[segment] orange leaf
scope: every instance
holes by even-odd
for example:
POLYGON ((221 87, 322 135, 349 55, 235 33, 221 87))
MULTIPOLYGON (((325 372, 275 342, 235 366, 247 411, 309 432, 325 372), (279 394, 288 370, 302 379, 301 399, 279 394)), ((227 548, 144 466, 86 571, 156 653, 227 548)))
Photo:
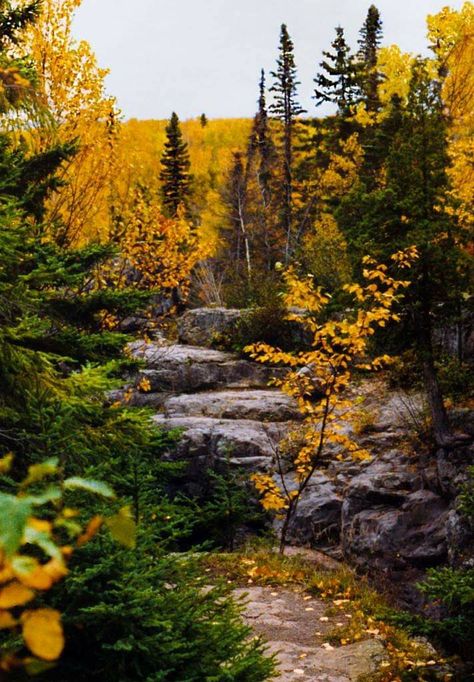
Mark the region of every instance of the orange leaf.
POLYGON ((77 539, 77 546, 80 547, 84 545, 92 539, 96 534, 99 530, 103 523, 103 516, 97 515, 90 520, 86 529, 82 535, 77 539))

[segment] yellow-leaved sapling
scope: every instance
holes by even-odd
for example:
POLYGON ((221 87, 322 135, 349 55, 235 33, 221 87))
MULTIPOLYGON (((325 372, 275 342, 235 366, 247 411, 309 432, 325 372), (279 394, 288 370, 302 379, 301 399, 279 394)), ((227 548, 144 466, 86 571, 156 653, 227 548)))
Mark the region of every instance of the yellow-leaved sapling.
MULTIPOLYGON (((284 552, 290 523, 296 512, 301 497, 330 448, 338 450, 340 460, 347 456, 360 460, 369 459, 371 454, 342 429, 351 416, 356 401, 347 394, 355 370, 377 371, 387 365, 391 358, 386 355, 373 358, 370 354, 369 341, 377 329, 400 319, 394 308, 403 290, 409 286, 409 281, 393 278, 386 264, 378 264, 368 255, 363 261, 363 276, 366 284, 348 284, 342 288, 356 300, 353 311, 342 319, 320 320, 331 298, 315 285, 312 277, 299 278, 292 267, 283 272, 286 289, 285 302, 288 310, 297 311, 288 313, 287 318, 301 325, 311 340, 311 349, 296 353, 283 351, 264 343, 254 344, 246 349, 256 361, 290 368, 284 378, 275 380, 274 384, 295 400, 303 417, 302 423, 282 440, 275 451, 274 471, 265 474, 257 473, 251 477, 260 495, 263 507, 283 518, 280 540, 280 553, 284 552), (315 400, 315 391, 320 397, 315 400)), ((399 270, 408 268, 418 256, 415 246, 391 255, 392 264, 399 270)))

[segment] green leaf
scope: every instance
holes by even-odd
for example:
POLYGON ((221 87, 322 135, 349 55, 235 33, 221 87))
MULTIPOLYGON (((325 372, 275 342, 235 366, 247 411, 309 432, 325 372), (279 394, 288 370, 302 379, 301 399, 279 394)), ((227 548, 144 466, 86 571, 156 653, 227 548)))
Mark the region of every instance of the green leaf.
POLYGON ((49 534, 35 529, 28 525, 25 529, 25 542, 36 545, 42 549, 48 556, 61 560, 62 556, 60 549, 51 538, 49 534))
POLYGON ((27 675, 32 676, 36 676, 43 673, 53 669, 57 664, 30 658, 26 661, 24 666, 26 671, 27 675))
POLYGON ((29 495, 22 499, 27 500, 30 504, 36 506, 40 506, 46 504, 50 502, 54 502, 62 498, 62 494, 61 490, 57 487, 52 486, 48 488, 43 492, 37 495, 29 495))
POLYGON ((112 489, 106 484, 102 482, 75 477, 70 477, 64 483, 64 487, 67 489, 77 489, 82 490, 108 498, 114 498, 115 495, 112 489))
POLYGON ((32 465, 28 468, 28 476, 21 486, 25 487, 41 480, 48 476, 56 474, 58 470, 59 462, 59 458, 55 457, 47 460, 41 463, 32 465))
POLYGON ((31 515, 32 507, 30 502, 26 499, 17 498, 11 495, 0 493, 0 546, 8 557, 16 552, 20 545, 25 530, 27 519, 31 515))
POLYGON ((119 511, 119 513, 107 519, 106 523, 113 538, 118 542, 124 546, 131 549, 135 547, 136 541, 136 524, 131 516, 129 508, 125 507, 119 511))

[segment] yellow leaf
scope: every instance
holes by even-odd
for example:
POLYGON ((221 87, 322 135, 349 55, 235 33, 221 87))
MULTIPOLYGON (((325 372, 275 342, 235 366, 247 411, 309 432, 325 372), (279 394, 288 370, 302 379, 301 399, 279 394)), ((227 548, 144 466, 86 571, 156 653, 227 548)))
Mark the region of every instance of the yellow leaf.
POLYGON ((39 532, 41 532, 49 534, 52 529, 52 524, 48 521, 31 517, 28 521, 28 526, 39 532))
POLYGON ((8 609, 16 606, 20 606, 25 604, 33 599, 35 595, 33 591, 20 583, 15 581, 0 590, 0 609, 8 609))
POLYGON ((4 474, 9 472, 13 461, 13 455, 12 453, 8 453, 8 454, 1 458, 0 461, 0 474, 4 474))
POLYGON ((26 644, 33 654, 43 660, 50 661, 56 660, 60 655, 64 647, 64 636, 59 612, 51 609, 39 609, 35 611, 27 611, 22 615, 23 629, 23 636, 26 644))
POLYGON ((16 626, 17 622, 11 614, 10 612, 6 611, 0 611, 0 630, 3 629, 8 629, 16 626))

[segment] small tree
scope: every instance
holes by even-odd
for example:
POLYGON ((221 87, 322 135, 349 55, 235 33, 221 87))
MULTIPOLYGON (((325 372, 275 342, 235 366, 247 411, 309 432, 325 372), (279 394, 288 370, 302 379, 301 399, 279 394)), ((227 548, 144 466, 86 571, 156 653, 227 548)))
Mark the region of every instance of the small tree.
POLYGON ((183 205, 187 209, 190 192, 190 163, 188 145, 183 139, 178 116, 174 111, 166 128, 166 140, 161 161, 162 169, 160 173, 161 187, 161 194, 163 206, 163 211, 167 217, 173 218, 177 216, 179 207, 183 205))
MULTIPOLYGON (((312 338, 312 349, 295 354, 281 351, 267 344, 257 344, 247 349, 258 362, 287 365, 290 369, 284 378, 275 382, 284 392, 295 399, 304 418, 303 426, 292 432, 280 443, 275 455, 275 471, 270 474, 254 474, 252 479, 261 496, 261 502, 264 509, 284 515, 280 539, 280 553, 284 552, 288 531, 302 495, 308 486, 329 445, 341 447, 340 459, 344 452, 356 459, 367 459, 371 455, 342 430, 341 415, 347 420, 355 403, 345 395, 355 369, 378 370, 391 360, 386 355, 372 359, 369 355, 369 341, 378 327, 385 327, 389 321, 399 319, 393 309, 400 291, 408 286, 409 282, 395 279, 389 275, 387 266, 378 264, 367 256, 364 260, 365 287, 357 284, 345 285, 344 290, 355 297, 358 307, 353 317, 320 323, 318 319, 331 298, 314 285, 311 277, 301 281, 291 268, 284 275, 287 288, 286 303, 288 307, 304 308, 307 313, 292 313, 287 318, 300 324, 312 338), (284 472, 283 459, 289 460, 294 480, 291 484, 284 472), (316 389, 322 399, 316 402, 312 399, 316 389)), ((402 268, 407 268, 417 256, 416 249, 412 248, 392 255, 392 262, 402 268)))

